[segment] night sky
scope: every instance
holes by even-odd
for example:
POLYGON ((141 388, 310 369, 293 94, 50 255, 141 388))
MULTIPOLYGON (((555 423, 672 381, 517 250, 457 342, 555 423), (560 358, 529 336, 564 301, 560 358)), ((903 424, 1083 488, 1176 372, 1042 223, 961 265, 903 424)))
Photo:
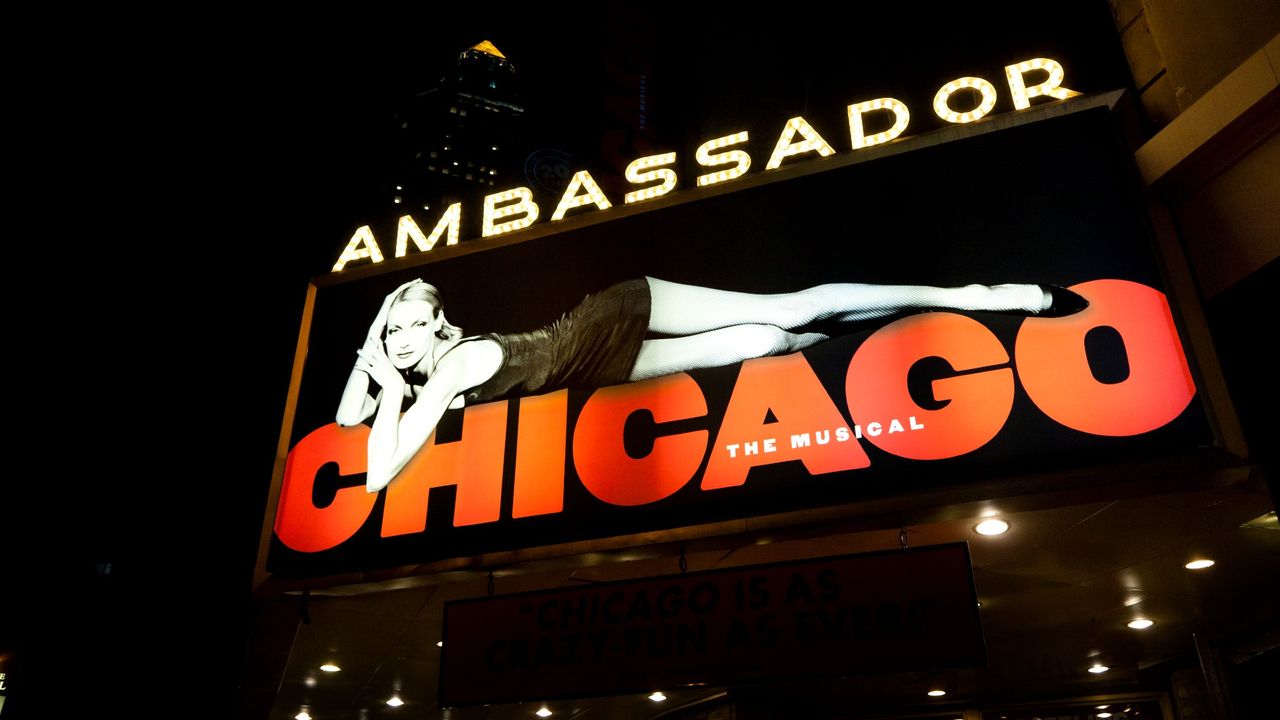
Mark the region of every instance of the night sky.
POLYGON ((617 47, 631 47, 652 70, 647 81, 655 152, 674 150, 688 156, 703 140, 747 128, 771 146, 787 117, 804 114, 840 151, 847 150, 844 104, 887 95, 903 97, 924 122, 933 91, 949 79, 978 72, 1002 87, 1001 66, 1040 55, 1065 59, 1070 87, 1093 93, 1123 87, 1128 80, 1106 2, 1052 11, 1007 8, 941 11, 906 5, 834 17, 807 7, 779 5, 773 18, 738 10, 739 18, 681 9, 647 14, 598 10, 581 16, 558 4, 499 17, 491 6, 467 11, 278 17, 147 18, 169 26, 169 33, 142 38, 90 32, 66 46, 81 61, 78 72, 39 85, 42 130, 53 138, 41 176, 63 195, 40 216, 53 286, 65 288, 16 306, 37 330, 36 355, 52 349, 37 308, 53 306, 53 323, 71 331, 52 343, 53 373, 29 372, 22 402, 36 409, 34 442, 53 434, 53 457, 39 457, 36 483, 10 478, 18 488, 7 505, 6 555, 19 581, 7 586, 0 646, 17 648, 31 686, 137 694, 162 677, 169 692, 198 687, 215 695, 199 707, 229 706, 249 636, 251 575, 307 280, 328 270, 356 226, 389 219, 370 216, 392 113, 406 95, 431 87, 464 48, 488 38, 515 64, 523 84, 531 123, 546 146, 567 150, 581 169, 601 170, 602 93, 610 92, 604 62, 617 47), (55 598, 76 604, 71 614, 43 612, 55 598))

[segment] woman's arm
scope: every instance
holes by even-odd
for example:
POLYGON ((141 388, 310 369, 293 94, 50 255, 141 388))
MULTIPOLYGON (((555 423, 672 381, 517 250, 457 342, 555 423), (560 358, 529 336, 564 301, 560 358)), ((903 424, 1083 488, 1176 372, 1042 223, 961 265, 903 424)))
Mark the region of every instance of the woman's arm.
POLYGON ((458 346, 444 356, 411 406, 401 415, 404 396, 403 380, 380 349, 374 353, 360 353, 375 381, 384 386, 384 393, 379 402, 369 438, 366 490, 377 493, 393 480, 426 443, 446 409, 458 394, 487 380, 497 371, 502 361, 502 352, 498 344, 490 341, 473 341, 458 346))
MULTIPOLYGON (((349 377, 336 413, 336 423, 346 428, 363 422, 374 414, 381 396, 375 398, 369 394, 370 373, 361 367, 361 362, 358 358, 349 377)), ((366 353, 370 353, 380 348, 391 304, 400 293, 407 288, 423 281, 418 278, 400 286, 385 297, 380 309, 369 329, 362 350, 366 353)))
MULTIPOLYGON (((353 369, 349 377, 337 410, 336 417, 337 424, 344 427, 349 427, 362 423, 374 414, 382 393, 376 399, 369 394, 370 375, 357 364, 353 369)), ((370 347, 367 343, 364 350, 369 351, 370 347)))

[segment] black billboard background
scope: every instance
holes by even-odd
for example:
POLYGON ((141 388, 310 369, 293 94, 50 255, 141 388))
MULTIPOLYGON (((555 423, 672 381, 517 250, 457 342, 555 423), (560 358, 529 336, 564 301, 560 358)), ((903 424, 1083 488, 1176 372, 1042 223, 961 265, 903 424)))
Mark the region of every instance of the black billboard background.
MULTIPOLYGON (((357 349, 383 297, 401 283, 419 276, 443 290, 446 315, 467 333, 527 331, 551 321, 588 294, 625 279, 644 275, 716 288, 764 293, 785 292, 832 281, 954 286, 975 283, 1049 283, 1065 286, 1100 278, 1121 278, 1161 289, 1131 171, 1107 109, 1096 109, 922 150, 719 196, 361 280, 318 288, 291 444, 332 419, 357 349)), ((1064 428, 1036 409, 1019 384, 1009 420, 994 441, 964 456, 938 461, 904 460, 863 442, 872 464, 867 469, 810 476, 797 461, 753 469, 743 486, 704 492, 695 479, 659 504, 630 508, 608 505, 589 495, 567 462, 564 513, 510 520, 512 467, 505 469, 503 520, 486 525, 452 528, 452 487, 431 492, 425 533, 379 538, 384 492, 360 532, 336 549, 313 554, 295 553, 273 538, 269 570, 283 577, 388 567, 487 551, 622 534, 843 502, 1034 470, 1048 470, 1207 444, 1211 439, 1199 402, 1192 402, 1177 420, 1151 433, 1131 438, 1099 437, 1064 428)), ((847 421, 843 384, 849 357, 868 334, 897 317, 846 326, 847 334, 803 351, 847 421)), ((663 425, 663 433, 718 427, 740 365, 691 372, 707 397, 707 417, 663 425)), ((364 484, 364 475, 339 477, 331 464, 317 476, 315 499, 322 506, 338 487, 364 484)), ((970 312, 1010 349, 1022 317, 970 312)), ((440 442, 460 438, 461 411, 449 411, 437 432, 440 442)), ((574 420, 591 390, 571 391, 569 438, 574 420)), ((507 447, 513 447, 517 407, 510 405, 507 447)), ((639 431, 634 447, 645 447, 643 424, 629 423, 628 432, 639 431)))

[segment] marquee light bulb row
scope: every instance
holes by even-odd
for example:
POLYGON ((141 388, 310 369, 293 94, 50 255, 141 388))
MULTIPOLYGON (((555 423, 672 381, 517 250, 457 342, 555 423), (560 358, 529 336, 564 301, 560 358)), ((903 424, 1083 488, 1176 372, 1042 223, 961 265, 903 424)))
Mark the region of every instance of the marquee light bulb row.
MULTIPOLYGON (((854 151, 893 141, 904 134, 912 117, 906 104, 894 97, 882 97, 847 105, 850 149, 854 151), (880 129, 868 134, 866 124, 870 120, 880 129)), ((971 123, 990 114, 998 100, 996 86, 980 77, 962 77, 944 84, 934 96, 933 109, 938 118, 953 124, 971 123), (958 95, 977 95, 978 103, 965 111, 954 106, 965 103, 958 95)), ((1080 94, 1061 86, 1066 74, 1058 62, 1045 58, 1037 58, 1005 66, 1009 94, 1015 110, 1029 109, 1032 97, 1066 99, 1080 94), (1045 79, 1028 86, 1025 76, 1031 72, 1045 79)), ((750 138, 747 130, 703 142, 694 152, 698 165, 710 171, 696 177, 696 186, 701 187, 727 182, 744 176, 752 165, 752 158, 743 146, 750 138)), ((529 188, 516 186, 484 197, 481 237, 488 238, 524 229, 538 220, 541 212, 529 188)), ((672 192, 678 182, 675 151, 637 158, 624 170, 627 181, 639 187, 624 194, 624 204, 649 201, 672 192)), ((776 170, 791 158, 830 157, 838 152, 804 117, 790 117, 781 132, 765 165, 765 172, 776 170)), ((405 257, 410 240, 419 252, 430 251, 444 238, 446 246, 458 244, 462 205, 455 203, 446 208, 429 233, 424 233, 410 215, 401 216, 397 231, 395 257, 405 257)), ((550 222, 562 221, 570 212, 588 208, 607 210, 613 205, 588 171, 580 170, 572 178, 550 217, 550 222)), ((356 230, 333 267, 335 273, 356 261, 383 262, 384 256, 368 224, 356 230)))

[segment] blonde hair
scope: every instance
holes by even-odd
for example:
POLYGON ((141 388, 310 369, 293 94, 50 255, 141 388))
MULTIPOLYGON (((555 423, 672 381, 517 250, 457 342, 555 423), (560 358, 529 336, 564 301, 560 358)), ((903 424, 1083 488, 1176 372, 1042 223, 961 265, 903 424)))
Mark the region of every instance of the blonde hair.
POLYGON ((433 316, 442 318, 442 324, 440 330, 436 334, 441 340, 459 340, 463 335, 462 329, 450 323, 447 319, 443 318, 443 303, 440 291, 434 286, 425 282, 420 282, 409 286, 403 290, 393 299, 392 306, 403 301, 423 301, 429 303, 434 309, 433 316))

